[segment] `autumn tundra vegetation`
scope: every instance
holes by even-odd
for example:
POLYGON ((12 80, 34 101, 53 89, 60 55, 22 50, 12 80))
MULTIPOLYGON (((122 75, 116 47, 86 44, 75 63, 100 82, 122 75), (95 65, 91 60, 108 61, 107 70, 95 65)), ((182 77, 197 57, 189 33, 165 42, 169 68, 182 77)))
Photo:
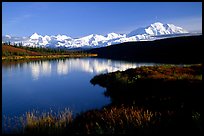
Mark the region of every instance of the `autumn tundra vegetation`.
POLYGON ((95 54, 93 54, 80 51, 73 51, 61 49, 55 49, 39 47, 31 47, 12 45, 8 45, 7 43, 3 43, 2 46, 2 60, 20 60, 25 59, 29 60, 38 59, 49 59, 62 58, 79 57, 98 56, 95 54))

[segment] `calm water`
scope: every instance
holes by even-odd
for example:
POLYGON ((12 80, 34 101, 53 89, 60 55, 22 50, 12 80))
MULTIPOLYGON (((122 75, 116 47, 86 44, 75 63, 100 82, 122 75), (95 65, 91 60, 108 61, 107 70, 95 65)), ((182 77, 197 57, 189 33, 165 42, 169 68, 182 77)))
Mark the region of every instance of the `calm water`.
POLYGON ((58 111, 65 108, 69 108, 73 113, 77 113, 91 109, 100 108, 110 103, 110 99, 103 95, 105 88, 98 86, 94 86, 89 82, 96 74, 111 72, 119 70, 125 70, 129 68, 133 68, 145 65, 153 65, 153 64, 125 62, 123 61, 115 61, 107 59, 89 58, 78 58, 76 59, 53 60, 39 61, 34 61, 22 63, 18 63, 14 65, 11 64, 7 65, 2 64, 2 111, 3 115, 11 117, 14 116, 18 116, 23 114, 34 109, 40 111, 49 111, 50 109, 58 111))

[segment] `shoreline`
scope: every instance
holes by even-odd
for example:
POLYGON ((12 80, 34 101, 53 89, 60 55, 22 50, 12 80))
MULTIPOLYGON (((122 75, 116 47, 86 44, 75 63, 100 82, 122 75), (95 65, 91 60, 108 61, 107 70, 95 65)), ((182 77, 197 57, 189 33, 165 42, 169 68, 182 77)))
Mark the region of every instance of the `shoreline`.
MULTIPOLYGON (((25 123, 26 125, 19 129, 19 133, 26 134, 38 134, 42 133, 47 134, 122 134, 136 134, 140 135, 149 134, 163 134, 167 131, 183 133, 194 132, 195 134, 204 132, 198 128, 202 127, 200 121, 201 121, 202 97, 201 82, 202 84, 202 64, 197 64, 195 65, 185 66, 181 67, 168 65, 162 66, 146 66, 130 69, 123 71, 119 71, 96 75, 89 81, 94 85, 98 84, 100 86, 106 88, 104 95, 109 96, 111 100, 111 104, 107 105, 100 109, 92 109, 81 113, 74 117, 73 116, 72 111, 66 110, 61 112, 60 116, 54 116, 58 114, 45 113, 41 115, 38 115, 33 112, 26 113, 25 123), (188 127, 192 125, 192 129, 188 127)), ((17 119, 23 118, 21 116, 17 119)))
POLYGON ((63 58, 69 58, 84 57, 95 57, 98 55, 96 54, 74 54, 76 55, 70 54, 72 55, 47 55, 33 56, 6 56, 8 57, 2 56, 2 61, 5 60, 15 60, 30 59, 48 59, 63 58))

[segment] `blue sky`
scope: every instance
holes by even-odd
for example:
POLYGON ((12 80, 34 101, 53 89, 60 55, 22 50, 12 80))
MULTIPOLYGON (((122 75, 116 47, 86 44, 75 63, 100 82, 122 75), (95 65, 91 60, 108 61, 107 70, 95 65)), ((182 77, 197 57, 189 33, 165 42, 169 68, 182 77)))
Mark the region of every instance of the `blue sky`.
POLYGON ((100 34, 104 35, 111 32, 122 33, 128 33, 133 30, 139 27, 143 27, 155 22, 168 23, 172 23, 178 26, 180 26, 189 31, 202 31, 202 2, 57 2, 2 2, 2 34, 4 35, 8 34, 14 36, 29 36, 36 32, 42 35, 51 35, 64 34, 70 36, 74 38, 85 36, 91 34, 100 34))

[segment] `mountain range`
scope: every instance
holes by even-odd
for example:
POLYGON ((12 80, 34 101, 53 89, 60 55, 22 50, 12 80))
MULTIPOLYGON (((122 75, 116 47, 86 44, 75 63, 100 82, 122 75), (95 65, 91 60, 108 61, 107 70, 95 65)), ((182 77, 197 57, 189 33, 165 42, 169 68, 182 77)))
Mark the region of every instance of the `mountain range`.
POLYGON ((66 35, 61 35, 59 34, 55 36, 49 36, 47 35, 43 36, 36 33, 33 34, 29 37, 13 37, 9 35, 2 36, 2 42, 8 42, 15 43, 17 44, 22 43, 23 46, 38 47, 40 47, 59 48, 57 47, 63 48, 65 47, 70 49, 77 48, 94 48, 105 47, 110 45, 122 43, 126 42, 139 41, 147 41, 159 39, 169 37, 189 34, 189 32, 182 28, 174 25, 172 24, 163 24, 159 22, 157 22, 148 26, 139 28, 130 32, 131 33, 125 34, 118 34, 113 32, 106 35, 105 36, 96 34, 92 34, 84 37, 78 38, 72 38, 66 35))

